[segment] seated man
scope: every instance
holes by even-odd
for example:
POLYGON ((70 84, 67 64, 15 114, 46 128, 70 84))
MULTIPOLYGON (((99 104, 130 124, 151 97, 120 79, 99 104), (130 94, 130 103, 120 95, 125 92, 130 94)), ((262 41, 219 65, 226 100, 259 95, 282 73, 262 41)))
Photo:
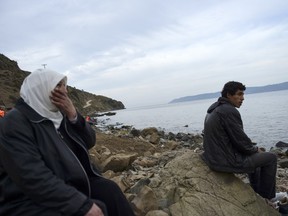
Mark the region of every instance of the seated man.
POLYGON ((253 143, 243 130, 243 125, 240 113, 236 108, 238 108, 242 105, 244 98, 244 92, 247 88, 241 83, 232 81, 225 84, 218 101, 212 104, 208 109, 204 125, 204 153, 202 154, 202 158, 211 169, 216 171, 234 173, 248 173, 250 183, 255 192, 256 192, 268 201, 275 197, 276 174, 277 168, 277 157, 275 154, 268 152, 264 152, 253 143))

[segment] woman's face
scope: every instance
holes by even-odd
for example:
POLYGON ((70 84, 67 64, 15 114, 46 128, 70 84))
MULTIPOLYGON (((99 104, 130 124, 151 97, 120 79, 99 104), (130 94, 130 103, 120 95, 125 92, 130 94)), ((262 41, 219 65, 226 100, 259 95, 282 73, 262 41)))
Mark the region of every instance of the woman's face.
POLYGON ((55 89, 57 89, 64 93, 67 93, 67 87, 65 83, 64 79, 62 80, 56 85, 55 89))

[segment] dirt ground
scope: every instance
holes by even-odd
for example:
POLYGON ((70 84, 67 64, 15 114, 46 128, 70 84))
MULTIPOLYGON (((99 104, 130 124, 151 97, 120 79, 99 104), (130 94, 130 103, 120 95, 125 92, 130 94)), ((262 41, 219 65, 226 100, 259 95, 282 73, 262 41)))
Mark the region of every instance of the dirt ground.
POLYGON ((156 152, 162 152, 169 149, 166 149, 158 145, 154 145, 147 141, 139 139, 140 138, 133 138, 125 136, 125 135, 121 136, 117 136, 113 134, 107 134, 100 132, 96 131, 96 146, 104 146, 114 153, 138 153, 139 156, 143 156, 145 152, 150 152, 153 154, 156 152))

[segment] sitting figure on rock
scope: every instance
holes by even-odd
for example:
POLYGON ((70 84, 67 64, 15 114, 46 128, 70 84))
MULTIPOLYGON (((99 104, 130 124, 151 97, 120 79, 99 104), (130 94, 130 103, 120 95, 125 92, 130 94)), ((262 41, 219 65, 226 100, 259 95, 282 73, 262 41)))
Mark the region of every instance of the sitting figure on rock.
POLYGON ((204 153, 201 155, 206 164, 214 171, 233 173, 248 173, 251 187, 270 204, 272 204, 270 200, 275 197, 277 162, 277 156, 273 153, 269 152, 265 152, 254 143, 249 138, 244 131, 243 124, 240 113, 236 108, 240 108, 244 100, 244 92, 247 88, 241 82, 230 81, 224 85, 221 95, 217 102, 213 103, 208 109, 204 124, 204 139, 203 143, 204 147, 204 153))

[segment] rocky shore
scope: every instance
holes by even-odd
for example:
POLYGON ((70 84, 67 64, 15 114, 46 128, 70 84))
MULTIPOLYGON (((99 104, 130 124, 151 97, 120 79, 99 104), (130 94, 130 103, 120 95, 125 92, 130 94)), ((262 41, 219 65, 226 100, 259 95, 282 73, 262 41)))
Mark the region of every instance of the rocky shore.
MULTIPOLYGON (((90 150, 90 155, 93 162, 106 178, 111 179, 117 183, 125 194, 130 202, 137 216, 164 216, 169 215, 173 216, 214 215, 255 215, 278 215, 278 212, 266 204, 264 200, 253 191, 249 185, 246 175, 238 175, 212 172, 204 163, 198 155, 203 151, 202 144, 203 139, 200 134, 170 133, 166 133, 155 128, 147 128, 142 130, 138 130, 128 126, 123 126, 120 128, 108 127, 104 130, 99 130, 95 128, 97 132, 97 143, 95 147, 90 150)), ((278 156, 277 187, 277 191, 288 191, 288 170, 287 143, 280 142, 269 151, 275 152, 278 156)))

